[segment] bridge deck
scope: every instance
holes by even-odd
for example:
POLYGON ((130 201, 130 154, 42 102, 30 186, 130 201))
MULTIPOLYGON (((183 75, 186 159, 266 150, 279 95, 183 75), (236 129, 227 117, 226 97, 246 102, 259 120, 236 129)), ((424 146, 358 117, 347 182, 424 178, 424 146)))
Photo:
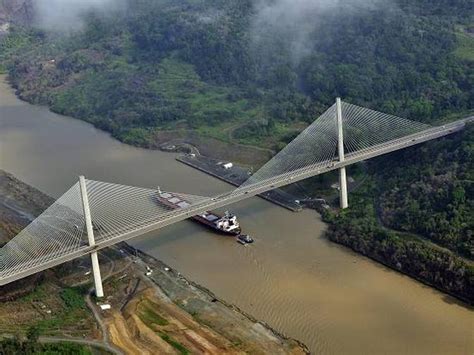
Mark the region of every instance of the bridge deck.
POLYGON ((457 132, 463 129, 467 122, 474 122, 474 116, 450 123, 401 138, 393 140, 347 155, 344 162, 329 160, 287 173, 222 194, 182 210, 174 210, 167 213, 156 223, 137 228, 105 240, 100 241, 93 247, 83 246, 57 258, 50 258, 40 265, 32 267, 26 263, 12 269, 0 271, 0 286, 37 273, 93 252, 159 229, 186 219, 209 210, 226 206, 276 188, 290 184, 368 159, 412 146, 457 132))

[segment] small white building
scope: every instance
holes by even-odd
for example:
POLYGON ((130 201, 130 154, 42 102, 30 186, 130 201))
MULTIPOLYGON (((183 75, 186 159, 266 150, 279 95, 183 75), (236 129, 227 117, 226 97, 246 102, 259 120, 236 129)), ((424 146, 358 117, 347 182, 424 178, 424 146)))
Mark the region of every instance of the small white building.
POLYGON ((223 168, 227 170, 232 168, 233 167, 233 163, 229 162, 227 163, 226 163, 221 166, 225 167, 223 168))

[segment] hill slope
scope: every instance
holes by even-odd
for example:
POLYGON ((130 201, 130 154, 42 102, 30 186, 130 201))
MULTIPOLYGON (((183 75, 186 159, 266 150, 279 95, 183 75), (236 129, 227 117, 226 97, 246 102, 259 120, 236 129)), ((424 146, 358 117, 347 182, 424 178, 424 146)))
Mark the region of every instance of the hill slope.
POLYGON ((89 121, 128 143, 150 147, 157 130, 193 129, 203 135, 276 149, 331 104, 337 95, 348 101, 418 120, 429 121, 445 114, 471 108, 474 101, 473 61, 456 55, 458 47, 465 44, 456 33, 458 26, 472 24, 468 1, 437 0, 428 4, 423 0, 390 2, 383 0, 366 1, 352 0, 334 7, 322 1, 314 5, 303 3, 291 5, 287 0, 270 1, 232 0, 193 1, 142 0, 128 2, 126 11, 117 10, 108 17, 92 12, 85 16, 83 29, 64 36, 51 32, 15 28, 2 46, 0 56, 22 98, 35 103, 48 104, 53 110, 89 121))

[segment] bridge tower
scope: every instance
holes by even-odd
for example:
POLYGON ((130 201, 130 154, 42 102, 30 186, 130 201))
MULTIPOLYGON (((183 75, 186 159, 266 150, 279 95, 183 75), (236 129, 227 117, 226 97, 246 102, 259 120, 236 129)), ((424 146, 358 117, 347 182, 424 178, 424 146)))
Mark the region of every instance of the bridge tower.
MULTIPOLYGON (((91 247, 95 247, 95 242, 94 233, 91 216, 85 178, 84 176, 80 176, 79 178, 83 209, 87 232, 89 244, 91 247)), ((104 297, 102 281, 99 264, 97 251, 91 252, 92 269, 93 273, 95 288, 96 297, 100 298, 104 297)))
MULTIPOLYGON (((336 102, 336 116, 338 135, 338 149, 339 161, 342 162, 345 160, 344 149, 344 137, 343 133, 342 110, 341 99, 337 97, 336 102)), ((344 209, 348 208, 347 177, 346 174, 346 167, 339 168, 340 201, 340 208, 344 209)))

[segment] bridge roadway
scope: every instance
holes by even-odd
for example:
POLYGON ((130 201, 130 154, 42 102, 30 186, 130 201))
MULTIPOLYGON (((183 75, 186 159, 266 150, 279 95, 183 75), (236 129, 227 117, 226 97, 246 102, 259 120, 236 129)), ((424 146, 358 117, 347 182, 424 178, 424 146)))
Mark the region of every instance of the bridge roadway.
POLYGON ((463 129, 467 123, 474 122, 474 115, 470 117, 440 126, 430 128, 421 132, 390 141, 346 155, 345 160, 341 162, 333 160, 316 164, 287 173, 219 195, 182 210, 174 210, 161 216, 156 222, 124 232, 112 238, 104 240, 97 239, 95 247, 85 246, 66 255, 56 258, 52 258, 37 266, 29 266, 28 263, 12 269, 0 271, 0 286, 4 285, 64 263, 89 254, 93 252, 159 229, 186 219, 206 211, 226 206, 276 188, 290 184, 362 161, 412 146, 457 132, 463 129))

